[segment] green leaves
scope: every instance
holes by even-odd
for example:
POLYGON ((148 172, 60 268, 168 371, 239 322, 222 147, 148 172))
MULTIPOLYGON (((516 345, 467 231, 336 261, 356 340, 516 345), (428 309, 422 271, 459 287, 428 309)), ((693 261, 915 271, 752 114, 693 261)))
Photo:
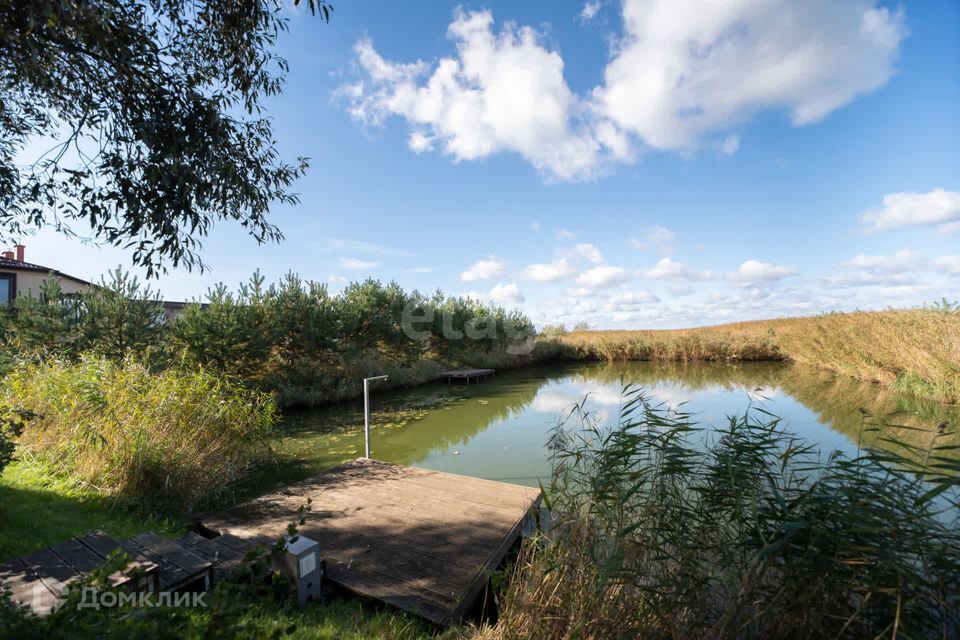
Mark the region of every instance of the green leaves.
MULTIPOLYGON (((281 91, 288 64, 271 51, 278 33, 287 29, 283 4, 272 0, 185 3, 175 0, 143 3, 131 0, 98 0, 91 2, 26 2, 0 10, 0 230, 0 239, 16 238, 47 225, 69 232, 71 225, 90 226, 96 241, 132 249, 135 263, 145 267, 151 276, 177 265, 202 269, 201 240, 218 221, 241 223, 258 242, 277 241, 282 233, 267 219, 271 206, 299 202, 290 187, 308 168, 305 157, 290 163, 280 160, 270 120, 264 113, 262 100, 281 91), (17 159, 29 142, 50 137, 50 148, 21 166, 17 159)), ((332 6, 323 0, 309 0, 310 12, 329 22, 332 6)))

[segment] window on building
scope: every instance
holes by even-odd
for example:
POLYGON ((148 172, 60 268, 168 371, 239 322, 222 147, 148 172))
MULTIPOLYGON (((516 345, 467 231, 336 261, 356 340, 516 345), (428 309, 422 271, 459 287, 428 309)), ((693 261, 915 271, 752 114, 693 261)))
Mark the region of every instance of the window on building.
POLYGON ((0 274, 0 304, 5 304, 11 302, 15 296, 16 292, 16 278, 15 274, 0 274))

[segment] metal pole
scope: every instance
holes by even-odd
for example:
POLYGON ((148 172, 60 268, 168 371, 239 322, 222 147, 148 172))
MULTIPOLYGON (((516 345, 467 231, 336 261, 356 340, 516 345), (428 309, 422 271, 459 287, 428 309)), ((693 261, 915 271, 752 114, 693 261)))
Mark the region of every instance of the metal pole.
POLYGON ((363 379, 364 401, 365 431, 365 458, 370 459, 370 420, 369 397, 369 379, 363 379))
POLYGON ((370 415, 369 392, 369 381, 385 380, 389 377, 384 375, 385 376, 377 376, 363 379, 364 408, 365 426, 365 458, 369 459, 371 458, 370 435, 370 415))

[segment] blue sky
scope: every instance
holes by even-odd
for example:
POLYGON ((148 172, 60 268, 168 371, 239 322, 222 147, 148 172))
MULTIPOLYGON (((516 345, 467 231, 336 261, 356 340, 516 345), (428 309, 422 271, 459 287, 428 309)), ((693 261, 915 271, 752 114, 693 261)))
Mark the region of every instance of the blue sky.
MULTIPOLYGON (((272 212, 287 239, 280 245, 259 246, 239 228, 221 224, 205 242, 206 273, 171 272, 154 285, 169 299, 198 297, 217 280, 234 285, 258 268, 271 280, 290 270, 339 290, 344 282, 369 276, 425 291, 464 293, 524 309, 540 324, 587 322, 596 327, 672 327, 850 309, 918 305, 960 293, 960 3, 942 0, 890 4, 866 0, 731 2, 713 11, 694 1, 638 0, 587 2, 384 3, 340 1, 328 26, 296 9, 278 47, 291 65, 286 91, 269 103, 283 155, 311 157, 311 171, 296 187, 302 204, 272 212)), ((116 249, 99 249, 46 232, 27 240, 27 259, 90 279, 130 259, 116 249)))

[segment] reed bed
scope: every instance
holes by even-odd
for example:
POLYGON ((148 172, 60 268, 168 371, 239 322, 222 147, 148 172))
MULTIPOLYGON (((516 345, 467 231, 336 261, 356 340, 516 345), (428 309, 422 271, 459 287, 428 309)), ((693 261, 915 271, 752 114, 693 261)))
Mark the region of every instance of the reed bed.
POLYGON ((564 357, 581 360, 737 361, 781 360, 828 370, 838 374, 903 390, 951 404, 960 403, 960 313, 948 308, 824 314, 819 316, 748 322, 680 330, 604 331, 576 331, 551 338, 561 343, 564 357))
POLYGON ((130 357, 118 363, 87 354, 75 362, 54 359, 19 365, 5 380, 0 391, 0 404, 31 416, 20 437, 18 454, 46 467, 52 473, 77 479, 97 492, 152 511, 167 508, 189 510, 203 499, 212 499, 269 453, 268 441, 279 414, 270 395, 250 391, 224 377, 201 368, 152 372, 130 357))
MULTIPOLYGON (((544 495, 551 512, 551 527, 523 550, 520 563, 501 595, 500 623, 477 633, 482 640, 533 639, 541 640, 647 638, 953 638, 960 632, 960 466, 935 436, 927 444, 923 467, 890 453, 867 449, 854 459, 822 454, 782 430, 776 418, 759 411, 731 418, 725 427, 706 433, 688 415, 651 404, 638 387, 626 387, 618 426, 608 429, 579 406, 552 436, 555 470, 544 495)), ((865 420, 864 430, 882 428, 865 420)))

